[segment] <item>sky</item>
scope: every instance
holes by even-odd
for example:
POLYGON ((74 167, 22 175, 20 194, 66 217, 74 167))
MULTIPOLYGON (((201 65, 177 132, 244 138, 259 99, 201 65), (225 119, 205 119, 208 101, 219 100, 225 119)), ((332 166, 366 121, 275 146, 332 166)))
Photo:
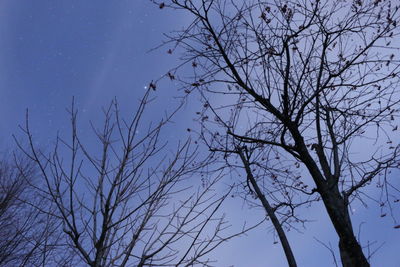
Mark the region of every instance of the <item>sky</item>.
MULTIPOLYGON (((12 133, 18 140, 23 138, 18 126, 24 123, 25 115, 28 108, 31 127, 39 146, 50 146, 57 131, 67 131, 68 117, 66 110, 74 96, 82 123, 101 120, 98 111, 116 97, 120 104, 123 115, 131 115, 150 80, 156 80, 177 64, 176 55, 168 55, 166 46, 149 53, 150 48, 158 46, 163 41, 163 34, 180 28, 191 19, 184 14, 160 9, 145 0, 120 0, 116 1, 102 0, 40 0, 36 1, 20 0, 1 0, 0 8, 0 152, 14 148, 12 133)), ((268 223, 245 236, 235 239, 214 252, 213 257, 218 261, 217 266, 249 266, 284 267, 286 263, 281 247, 275 244, 268 223)), ((320 267, 322 262, 327 266, 333 266, 330 252, 315 239, 331 245, 336 250, 337 238, 322 206, 318 204, 304 212, 304 216, 313 220, 301 234, 293 231, 287 233, 299 266, 320 267)), ((393 229, 393 222, 388 218, 381 218, 379 209, 372 205, 367 209, 354 207, 354 226, 357 233, 360 227, 362 241, 376 242, 374 246, 383 245, 372 258, 372 266, 397 267, 400 263, 399 245, 400 231, 393 229)), ((146 116, 149 121, 163 115, 165 110, 172 110, 177 104, 177 86, 170 82, 162 82, 157 87, 157 98, 146 116)), ((231 224, 239 226, 246 220, 254 222, 263 216, 263 210, 249 209, 239 200, 232 200, 224 207, 231 224)), ((192 127, 196 105, 186 105, 175 120, 173 129, 168 129, 163 138, 177 140, 187 137, 186 128, 192 127)), ((82 127, 82 133, 89 133, 89 128, 82 127)))

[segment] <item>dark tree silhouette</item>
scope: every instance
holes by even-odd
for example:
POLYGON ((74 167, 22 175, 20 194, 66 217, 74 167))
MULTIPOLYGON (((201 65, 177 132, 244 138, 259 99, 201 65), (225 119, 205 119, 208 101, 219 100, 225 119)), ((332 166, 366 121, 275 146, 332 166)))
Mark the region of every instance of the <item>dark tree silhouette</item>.
POLYGON ((61 240, 59 231, 57 231, 57 223, 49 214, 52 210, 48 201, 40 196, 35 189, 38 185, 37 170, 30 160, 18 154, 14 154, 6 153, 0 163, 0 266, 34 266, 55 265, 70 266, 66 264, 67 257, 67 253, 63 252, 61 256, 57 250, 61 240), (41 209, 46 209, 48 213, 42 213, 41 209))
MULTIPOLYGON (((200 135, 211 150, 221 152, 227 165, 234 168, 245 168, 250 186, 272 220, 284 246, 289 264, 295 266, 289 247, 279 228, 284 222, 273 219, 273 213, 284 207, 291 213, 296 206, 316 200, 322 200, 339 239, 339 249, 343 266, 369 266, 368 259, 354 233, 349 208, 353 200, 361 201, 368 196, 364 188, 373 183, 383 191, 380 198, 375 201, 392 212, 392 203, 397 200, 399 190, 390 181, 390 169, 398 167, 399 146, 391 139, 397 132, 397 125, 399 102, 399 61, 396 55, 399 43, 398 18, 398 6, 392 6, 390 1, 296 1, 171 0, 164 1, 163 8, 174 8, 188 13, 193 19, 187 28, 169 35, 165 45, 170 46, 169 53, 180 53, 183 64, 193 68, 194 75, 190 78, 180 76, 177 68, 169 71, 167 77, 181 81, 186 94, 199 93, 204 103, 204 108, 199 112, 202 129, 200 135), (239 166, 236 162, 238 158, 243 163, 239 166)), ((299 220, 292 216, 292 222, 299 220)))

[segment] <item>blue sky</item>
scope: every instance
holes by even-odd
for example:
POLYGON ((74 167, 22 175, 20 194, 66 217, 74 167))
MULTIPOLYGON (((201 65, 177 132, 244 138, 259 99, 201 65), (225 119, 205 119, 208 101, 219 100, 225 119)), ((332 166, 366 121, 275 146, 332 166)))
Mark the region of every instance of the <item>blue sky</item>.
MULTIPOLYGON (((74 95, 81 113, 80 119, 83 123, 89 120, 98 120, 99 109, 116 96, 125 115, 133 111, 138 99, 151 80, 157 79, 177 63, 175 55, 168 55, 165 47, 148 54, 149 49, 159 45, 163 38, 162 34, 180 28, 189 19, 182 14, 159 9, 146 0, 117 1, 101 0, 92 1, 72 0, 44 0, 34 1, 2 0, 0 7, 0 150, 12 149, 13 145, 11 135, 21 136, 17 125, 24 123, 25 109, 29 109, 32 129, 40 145, 47 146, 52 140, 57 130, 64 131, 68 120, 65 108, 69 106, 74 95)), ((215 252, 214 256, 218 261, 217 266, 262 266, 277 267, 286 266, 281 247, 273 244, 273 237, 269 230, 271 225, 266 224, 247 236, 232 241, 215 252)), ((388 218, 381 219, 379 209, 372 202, 368 210, 355 206, 354 226, 357 233, 362 221, 361 235, 363 243, 377 241, 374 247, 385 243, 372 259, 373 266, 397 267, 400 262, 399 248, 400 230, 393 229, 393 222, 388 218)), ((337 239, 321 205, 317 205, 313 208, 305 211, 306 216, 316 221, 308 224, 303 234, 290 231, 289 239, 293 244, 293 250, 300 266, 320 267, 323 261, 325 266, 333 266, 330 253, 317 242, 313 237, 330 244, 336 249, 337 239)), ((157 89, 158 99, 148 115, 149 120, 158 118, 165 111, 177 105, 176 88, 173 83, 162 82, 157 89)), ((263 210, 247 210, 239 200, 233 200, 226 205, 227 216, 232 219, 231 223, 239 227, 244 220, 252 221, 263 216, 263 210)), ((194 106, 188 105, 176 119, 173 130, 167 131, 165 138, 183 139, 188 133, 184 130, 192 124, 195 111, 194 106)))
MULTIPOLYGON (((181 22, 179 16, 164 13, 162 19, 157 19, 161 14, 154 6, 145 1, 1 1, 0 6, 0 48, 0 69, 2 73, 0 80, 0 92, 2 121, 0 125, 4 138, 8 138, 10 133, 16 130, 16 122, 21 122, 25 109, 29 108, 36 129, 58 129, 65 124, 60 120, 65 114, 65 107, 70 105, 73 95, 76 99, 79 107, 85 110, 85 115, 89 118, 116 95, 122 107, 134 103, 152 79, 156 79, 173 65, 169 61, 168 54, 161 50, 153 53, 146 53, 153 47, 159 44, 163 33, 177 26, 181 22)), ((168 97, 174 94, 173 88, 163 88, 157 93, 168 97)))

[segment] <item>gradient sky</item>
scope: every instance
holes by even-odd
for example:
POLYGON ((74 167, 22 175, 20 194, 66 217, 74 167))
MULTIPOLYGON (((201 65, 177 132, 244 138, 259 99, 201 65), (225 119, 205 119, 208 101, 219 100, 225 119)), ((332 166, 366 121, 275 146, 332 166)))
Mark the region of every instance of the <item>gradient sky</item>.
MULTIPOLYGON (((166 54, 167 47, 148 54, 148 50, 160 44, 163 38, 162 34, 182 27, 189 19, 182 14, 159 9, 146 0, 90 0, 24 0, 1 0, 0 8, 0 150, 13 149, 12 133, 19 139, 22 135, 17 124, 23 124, 26 109, 29 108, 31 127, 39 145, 45 147, 53 142, 57 129, 61 132, 67 129, 68 118, 65 108, 71 104, 72 96, 76 99, 81 122, 101 120, 98 115, 100 109, 116 96, 125 115, 134 111, 137 101, 150 81, 157 79, 177 63, 175 56, 166 54)), ((280 267, 287 266, 280 244, 274 245, 270 225, 266 224, 257 230, 226 244, 214 253, 213 257, 219 261, 215 266, 262 267, 280 267)), ((370 203, 369 209, 354 206, 354 225, 356 233, 361 226, 361 239, 363 244, 374 242, 372 250, 383 244, 372 259, 372 266, 400 267, 400 230, 393 229, 393 222, 388 218, 379 218, 380 211, 376 204, 370 203)), ((288 233, 299 266, 313 267, 333 266, 330 252, 316 241, 314 237, 332 246, 336 253, 337 239, 321 205, 315 205, 312 209, 304 210, 305 216, 313 220, 302 233, 292 232, 288 233)), ((157 89, 158 100, 148 115, 148 120, 159 118, 165 111, 176 106, 176 88, 173 83, 162 82, 157 89)), ((250 223, 263 216, 263 210, 249 210, 238 200, 231 200, 225 207, 232 224, 240 227, 245 217, 250 223)), ((191 126, 195 111, 195 105, 187 105, 175 120, 174 128, 166 131, 164 138, 177 140, 187 135, 185 129, 191 126)), ((83 125, 82 132, 90 132, 83 125)), ((398 205, 394 211, 399 212, 398 205)))

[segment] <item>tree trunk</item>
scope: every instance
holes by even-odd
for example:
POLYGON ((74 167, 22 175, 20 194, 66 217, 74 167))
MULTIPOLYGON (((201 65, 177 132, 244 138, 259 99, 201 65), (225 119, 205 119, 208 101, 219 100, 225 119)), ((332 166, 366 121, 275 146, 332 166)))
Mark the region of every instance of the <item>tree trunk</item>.
POLYGON ((297 264, 288 240, 282 226, 273 209, 269 204, 269 203, 264 195, 261 191, 256 182, 254 178, 250 180, 255 190, 257 195, 261 202, 266 212, 270 218, 281 242, 288 264, 289 267, 297 267, 297 264))
POLYGON ((247 175, 247 177, 252 185, 258 198, 259 198, 268 216, 269 216, 281 242, 289 267, 297 267, 297 264, 289 242, 287 238, 281 223, 275 213, 275 210, 271 206, 262 191, 253 175, 248 161, 241 150, 239 150, 239 154, 242 161, 244 165, 247 175))
POLYGON ((321 195, 327 211, 335 229, 339 237, 339 245, 340 255, 343 267, 369 267, 370 265, 367 260, 363 252, 361 247, 356 238, 353 231, 347 205, 346 206, 343 197, 339 194, 338 190, 332 190, 321 193, 321 195))
POLYGON ((314 161, 308 152, 304 142, 304 140, 300 133, 296 129, 291 131, 298 145, 303 150, 299 151, 303 161, 311 174, 323 201, 325 207, 332 223, 339 238, 339 248, 342 264, 343 267, 368 267, 370 266, 354 234, 350 217, 348 210, 348 204, 339 192, 337 185, 337 181, 333 183, 328 183, 327 180, 333 181, 331 176, 330 179, 325 179, 314 161))

